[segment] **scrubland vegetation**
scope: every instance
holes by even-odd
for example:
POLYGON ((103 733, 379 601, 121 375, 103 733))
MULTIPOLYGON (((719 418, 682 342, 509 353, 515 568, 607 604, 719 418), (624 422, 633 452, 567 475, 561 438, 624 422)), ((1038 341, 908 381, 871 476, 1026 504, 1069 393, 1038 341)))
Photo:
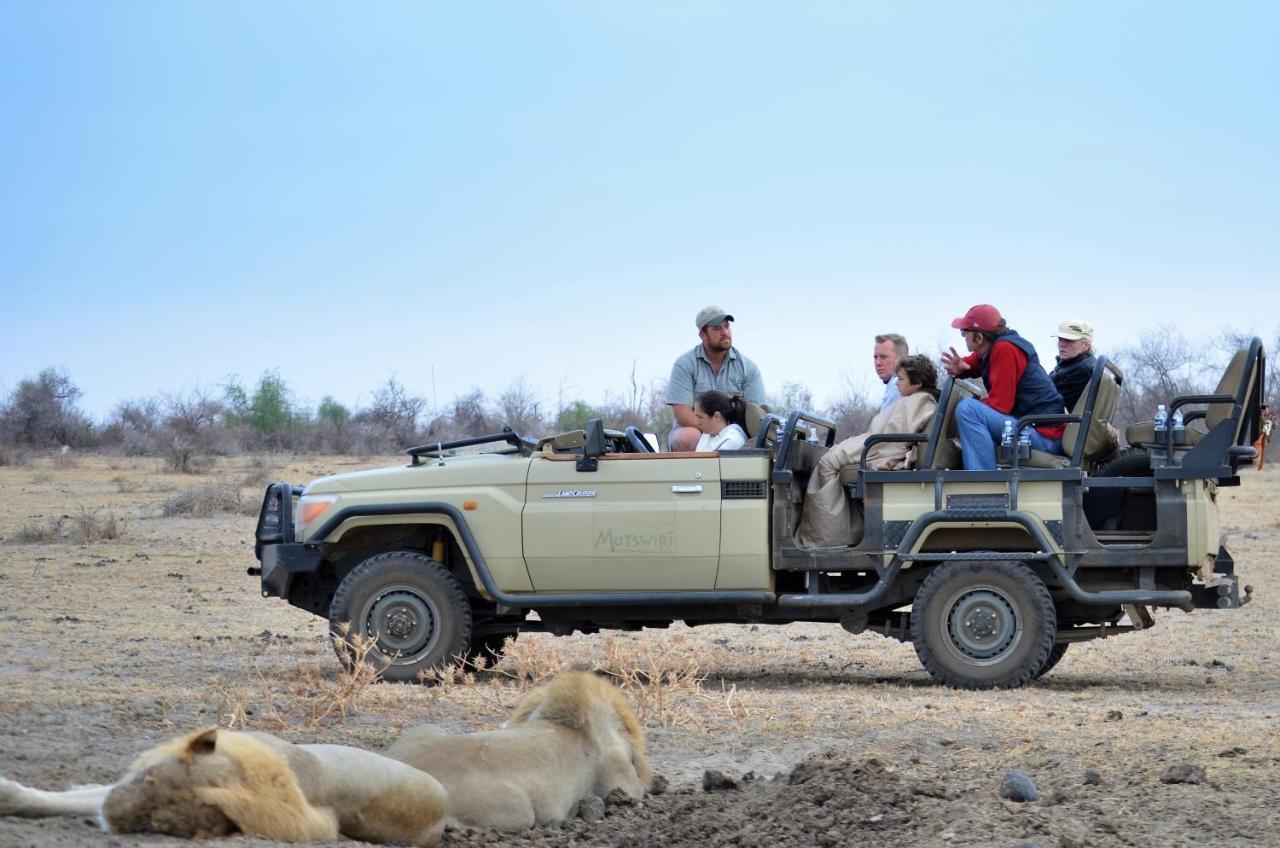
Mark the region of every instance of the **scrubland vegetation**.
MULTIPOLYGON (((299 401, 277 371, 267 371, 250 387, 232 378, 215 388, 191 387, 138 399, 121 400, 101 422, 90 419, 76 404, 81 394, 72 375, 54 367, 22 380, 0 400, 0 464, 19 464, 29 452, 53 449, 98 449, 115 455, 160 457, 169 470, 187 473, 209 472, 219 457, 268 451, 363 456, 395 453, 409 446, 497 432, 506 426, 531 437, 580 427, 590 418, 600 417, 617 430, 632 424, 650 432, 665 433, 671 425, 664 384, 640 386, 633 377, 625 396, 610 395, 600 404, 562 397, 547 402, 520 377, 491 395, 477 388, 436 408, 393 377, 373 391, 369 405, 352 409, 327 395, 313 408, 299 401)), ((1212 392, 1230 354, 1247 343, 1248 336, 1226 332, 1213 340, 1188 340, 1170 327, 1145 332, 1133 346, 1103 353, 1117 362, 1126 376, 1114 423, 1120 428, 1133 421, 1150 420, 1155 405, 1179 394, 1212 392)), ((827 406, 815 405, 808 387, 769 374, 772 408, 783 413, 802 408, 833 420, 842 434, 864 431, 879 402, 850 387, 827 406)), ((1273 368, 1267 373, 1266 400, 1273 409, 1280 401, 1280 372, 1273 368)), ((1042 361, 1051 365, 1054 351, 1048 344, 1041 351, 1042 361)), ((75 457, 64 455, 61 462, 73 463, 75 457)), ((1279 333, 1269 349, 1280 347, 1279 333)))

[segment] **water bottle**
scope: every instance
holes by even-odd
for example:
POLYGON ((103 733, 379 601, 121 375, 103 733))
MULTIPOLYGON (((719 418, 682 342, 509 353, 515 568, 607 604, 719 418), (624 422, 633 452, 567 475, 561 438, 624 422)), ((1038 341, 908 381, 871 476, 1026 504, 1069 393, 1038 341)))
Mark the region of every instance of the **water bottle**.
POLYGON ((1164 404, 1159 404, 1156 411, 1154 419, 1154 428, 1158 437, 1160 436, 1166 431, 1167 427, 1168 414, 1164 404))
POLYGON ((1180 407, 1173 413, 1171 425, 1173 442, 1176 444, 1183 444, 1185 437, 1184 415, 1180 407))
POLYGON ((1013 438, 1014 426, 1013 421, 1005 418, 1003 431, 1001 439, 1001 446, 1008 447, 1013 444, 1013 438))
POLYGON ((1026 427, 1020 432, 1019 436, 1018 455, 1021 460, 1026 460, 1030 458, 1031 444, 1030 427, 1026 427))

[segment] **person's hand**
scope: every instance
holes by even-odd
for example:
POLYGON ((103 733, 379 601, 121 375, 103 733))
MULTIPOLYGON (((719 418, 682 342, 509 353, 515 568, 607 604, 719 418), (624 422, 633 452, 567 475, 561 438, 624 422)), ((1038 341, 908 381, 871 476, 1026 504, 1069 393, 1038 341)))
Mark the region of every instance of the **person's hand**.
POLYGON ((943 352, 941 357, 944 368, 947 374, 954 377, 966 369, 966 365, 963 359, 953 346, 947 351, 943 352))

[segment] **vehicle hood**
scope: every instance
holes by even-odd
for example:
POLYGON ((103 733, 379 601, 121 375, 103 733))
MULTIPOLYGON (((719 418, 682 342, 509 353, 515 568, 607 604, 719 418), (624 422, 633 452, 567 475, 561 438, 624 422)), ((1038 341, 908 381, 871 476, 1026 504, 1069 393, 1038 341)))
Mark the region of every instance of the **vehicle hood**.
POLYGON ((468 487, 480 485, 522 485, 527 478, 530 458, 516 455, 475 454, 445 458, 443 466, 436 459, 417 466, 410 465, 350 472, 315 479, 306 488, 306 494, 346 493, 405 489, 426 489, 468 487))

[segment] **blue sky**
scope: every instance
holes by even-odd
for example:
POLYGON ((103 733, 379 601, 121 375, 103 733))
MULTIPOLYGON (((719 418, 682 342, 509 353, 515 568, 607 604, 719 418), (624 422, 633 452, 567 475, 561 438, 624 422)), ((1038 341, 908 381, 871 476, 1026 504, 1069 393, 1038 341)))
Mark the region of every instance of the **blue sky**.
POLYGON ((0 392, 49 365, 64 368, 84 391, 82 407, 100 417, 121 400, 218 385, 232 374, 248 384, 275 368, 303 400, 362 404, 390 377, 439 404, 476 386, 493 396, 520 377, 553 405, 558 396, 596 401, 626 392, 633 365, 641 382, 666 379, 673 358, 696 343, 693 314, 710 302, 734 312, 736 343, 760 365, 770 390, 801 381, 823 405, 849 386, 871 387, 871 336, 898 330, 925 354, 959 340, 948 322, 975 302, 992 302, 1052 360, 1052 330, 1066 316, 1091 320, 1104 352, 1166 325, 1199 342, 1229 326, 1274 340, 1280 325, 1280 50, 1280 7, 1269 3, 584 3, 404 4, 49 2, 4 5, 0 32, 0 392))

